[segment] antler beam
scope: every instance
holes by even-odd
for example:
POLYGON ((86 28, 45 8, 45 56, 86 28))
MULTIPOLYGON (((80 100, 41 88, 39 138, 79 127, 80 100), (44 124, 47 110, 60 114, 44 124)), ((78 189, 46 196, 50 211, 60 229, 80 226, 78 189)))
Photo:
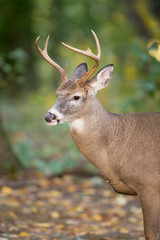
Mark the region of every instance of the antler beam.
MULTIPOLYGON (((75 48, 68 45, 62 42, 63 45, 71 50, 88 57, 94 60, 95 62, 94 66, 90 69, 90 71, 85 74, 84 75, 79 83, 82 87, 85 83, 95 71, 99 65, 101 55, 101 51, 100 44, 98 38, 93 30, 91 30, 95 40, 97 48, 97 55, 93 54, 93 53, 89 47, 88 47, 86 51, 75 48)), ((44 50, 43 50, 38 46, 38 42, 40 38, 40 36, 36 39, 35 46, 36 44, 36 48, 40 55, 49 63, 58 70, 60 74, 62 79, 62 83, 66 81, 67 81, 67 70, 68 66, 67 64, 65 70, 59 65, 50 58, 47 52, 48 43, 49 39, 49 35, 47 38, 45 44, 44 50)))
POLYGON ((68 45, 62 42, 63 45, 68 48, 71 49, 71 50, 81 54, 85 56, 89 57, 95 61, 95 64, 87 74, 81 79, 80 84, 80 85, 84 85, 84 84, 89 78, 97 68, 99 65, 100 60, 101 56, 101 51, 100 44, 98 38, 93 30, 91 30, 92 33, 94 37, 96 43, 97 49, 97 55, 93 54, 93 53, 89 47, 88 47, 86 51, 75 48, 68 45))
POLYGON ((61 76, 62 80, 62 82, 68 81, 67 80, 67 70, 68 66, 66 63, 66 67, 65 70, 59 65, 50 58, 47 52, 48 43, 49 39, 49 34, 46 40, 44 50, 43 50, 38 46, 38 42, 40 38, 40 36, 37 38, 35 42, 36 48, 40 55, 49 63, 58 70, 61 76))

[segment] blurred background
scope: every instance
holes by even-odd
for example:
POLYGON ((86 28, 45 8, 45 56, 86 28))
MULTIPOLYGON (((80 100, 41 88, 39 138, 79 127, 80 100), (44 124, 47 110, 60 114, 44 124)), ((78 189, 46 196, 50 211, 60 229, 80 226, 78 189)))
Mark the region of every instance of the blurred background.
POLYGON ((102 52, 101 62, 98 70, 108 64, 113 63, 115 67, 112 80, 109 86, 98 93, 98 97, 107 110, 118 113, 126 113, 138 111, 160 111, 160 0, 123 0, 119 1, 111 0, 39 0, 0 0, 0 7, 0 165, 0 174, 12 173, 24 169, 37 169, 48 176, 55 175, 60 175, 67 171, 96 173, 95 169, 87 162, 76 147, 70 135, 68 124, 49 127, 44 123, 44 116, 56 100, 56 89, 60 84, 60 74, 38 54, 35 48, 35 40, 40 34, 39 46, 43 48, 46 37, 50 35, 48 51, 50 56, 64 68, 68 61, 68 78, 78 64, 86 61, 90 67, 94 65, 92 61, 65 48, 61 43, 62 41, 71 45, 86 50, 88 45, 96 53, 95 43, 90 29, 95 31, 100 41, 102 52))

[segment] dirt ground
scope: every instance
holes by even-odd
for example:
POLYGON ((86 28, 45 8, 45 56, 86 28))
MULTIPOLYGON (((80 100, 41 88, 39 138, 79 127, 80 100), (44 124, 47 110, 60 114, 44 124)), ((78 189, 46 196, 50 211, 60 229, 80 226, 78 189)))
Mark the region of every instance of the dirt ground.
POLYGON ((61 177, 48 178, 37 172, 31 173, 21 173, 14 179, 10 177, 1 177, 0 182, 0 240, 15 240, 19 239, 30 240, 84 240, 116 240, 121 239, 125 240, 130 239, 139 240, 144 239, 142 215, 141 209, 137 197, 121 195, 114 192, 108 184, 100 177, 85 178, 81 176, 77 177, 72 175, 65 175, 61 177))

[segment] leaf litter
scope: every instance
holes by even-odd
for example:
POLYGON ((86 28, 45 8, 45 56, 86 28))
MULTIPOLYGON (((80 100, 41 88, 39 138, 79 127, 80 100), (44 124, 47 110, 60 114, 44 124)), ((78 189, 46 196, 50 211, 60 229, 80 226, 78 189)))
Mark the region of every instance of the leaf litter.
POLYGON ((7 240, 11 239, 16 240, 26 239, 37 240, 94 240, 139 239, 143 239, 143 222, 141 209, 137 198, 135 197, 122 195, 115 193, 112 189, 100 176, 88 178, 80 177, 76 177, 72 175, 65 175, 61 177, 48 178, 38 172, 29 172, 25 173, 21 172, 14 180, 9 177, 1 177, 0 182, 0 240, 7 240))

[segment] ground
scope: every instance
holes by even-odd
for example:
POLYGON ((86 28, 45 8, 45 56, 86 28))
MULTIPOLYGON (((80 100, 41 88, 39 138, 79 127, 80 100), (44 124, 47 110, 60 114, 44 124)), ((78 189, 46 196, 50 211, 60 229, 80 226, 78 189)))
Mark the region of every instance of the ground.
POLYGON ((133 239, 138 240, 143 239, 143 225, 141 209, 137 198, 135 197, 121 195, 114 192, 105 182, 100 176, 96 177, 87 178, 70 175, 65 175, 60 177, 48 178, 41 174, 36 172, 28 173, 20 173, 14 180, 10 177, 1 177, 0 182, 0 240, 6 240, 10 239, 15 240, 19 239, 36 240, 100 240, 133 239))

